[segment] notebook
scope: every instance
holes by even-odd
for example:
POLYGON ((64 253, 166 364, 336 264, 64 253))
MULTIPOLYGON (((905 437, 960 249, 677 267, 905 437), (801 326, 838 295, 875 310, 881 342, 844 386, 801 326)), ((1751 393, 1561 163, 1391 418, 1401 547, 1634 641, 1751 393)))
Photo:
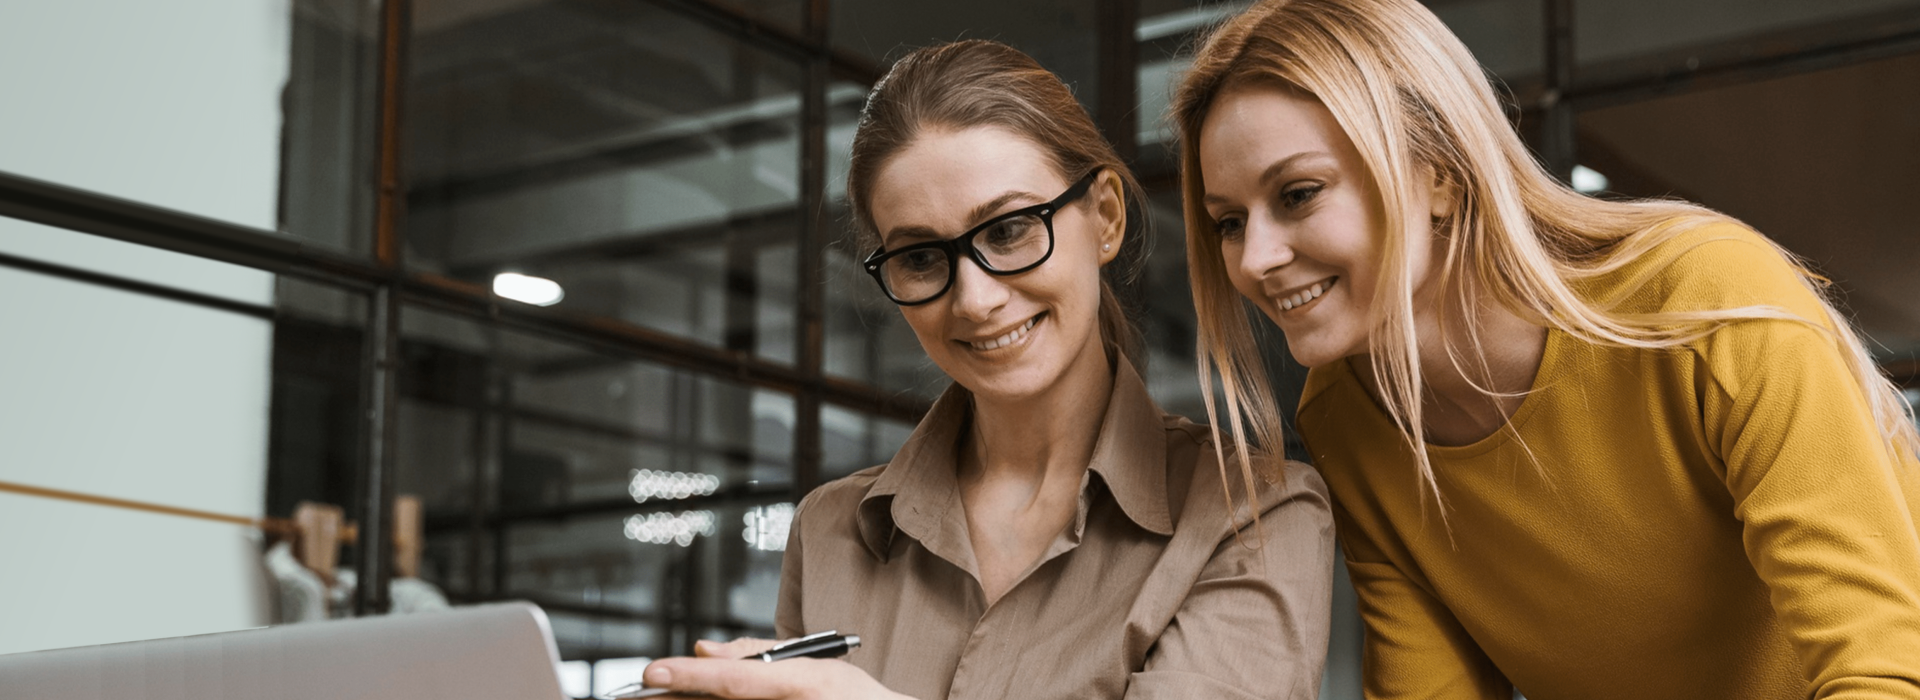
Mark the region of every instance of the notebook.
POLYGON ((559 659, 545 612, 529 603, 507 603, 422 614, 320 622, 214 634, 35 652, 0 656, 0 699, 27 700, 558 700, 563 697, 555 671, 559 659))

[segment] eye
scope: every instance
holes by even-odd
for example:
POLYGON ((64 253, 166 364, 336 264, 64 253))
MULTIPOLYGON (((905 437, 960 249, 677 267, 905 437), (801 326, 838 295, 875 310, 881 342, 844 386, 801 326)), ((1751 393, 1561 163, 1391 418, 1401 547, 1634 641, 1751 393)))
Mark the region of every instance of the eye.
POLYGON ((1297 210, 1310 202, 1326 187, 1319 183, 1305 183, 1284 189, 1280 194, 1280 199, 1283 206, 1290 210, 1297 210))
POLYGON ((944 256, 941 252, 931 249, 922 249, 907 252, 896 257, 897 264, 902 270, 916 273, 929 271, 944 267, 944 256))
POLYGON ((986 245, 1001 249, 1018 247, 1037 238, 1044 229, 1044 225, 1037 216, 1027 215, 1010 218, 997 223, 982 233, 981 237, 986 245))
POLYGON ((1236 216, 1225 216, 1213 221, 1213 228, 1223 241, 1238 241, 1244 233, 1244 222, 1236 216))

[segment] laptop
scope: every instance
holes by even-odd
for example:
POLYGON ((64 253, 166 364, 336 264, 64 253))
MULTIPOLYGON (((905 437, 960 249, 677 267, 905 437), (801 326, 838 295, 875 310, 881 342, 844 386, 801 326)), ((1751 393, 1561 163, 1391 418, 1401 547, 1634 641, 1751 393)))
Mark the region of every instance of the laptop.
POLYGON ((422 614, 320 622, 196 636, 14 654, 0 656, 0 698, 11 700, 557 700, 563 698, 556 672, 558 657, 549 622, 541 609, 529 603, 505 603, 422 614))

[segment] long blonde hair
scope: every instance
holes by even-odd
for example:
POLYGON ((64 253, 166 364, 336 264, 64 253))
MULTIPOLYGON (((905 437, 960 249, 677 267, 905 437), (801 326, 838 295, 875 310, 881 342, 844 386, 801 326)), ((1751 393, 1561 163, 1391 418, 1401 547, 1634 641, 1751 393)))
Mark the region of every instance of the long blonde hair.
MULTIPOLYGON (((1731 219, 1698 205, 1665 200, 1609 201, 1583 196, 1558 182, 1535 161, 1504 116, 1490 82, 1468 50, 1433 14, 1413 0, 1283 0, 1260 3, 1218 28, 1198 52, 1171 105, 1183 144, 1181 171, 1191 284, 1198 317, 1198 369, 1211 425, 1219 427, 1212 381, 1218 372, 1230 431, 1274 450, 1279 445, 1280 413, 1266 378, 1247 310, 1228 278, 1218 233, 1201 203, 1205 192, 1198 157, 1198 134, 1214 99, 1226 89, 1249 84, 1282 84, 1315 97, 1328 109, 1358 150, 1382 202, 1384 256, 1373 312, 1380 322, 1369 335, 1369 353, 1379 397, 1416 456, 1423 493, 1445 508, 1426 450, 1411 262, 1429 212, 1408 210, 1419 188, 1433 188, 1435 178, 1457 196, 1449 214, 1431 225, 1446 247, 1433 276, 1443 318, 1468 319, 1475 301, 1490 298, 1521 317, 1593 344, 1649 349, 1670 348, 1702 338, 1729 323, 1753 319, 1788 319, 1827 330, 1866 397, 1890 450, 1920 451, 1920 441, 1905 403, 1826 294, 1827 283, 1774 244, 1822 304, 1825 319, 1803 319, 1780 308, 1762 306, 1661 313, 1623 313, 1601 307, 1577 292, 1575 283, 1625 266, 1683 230, 1731 219)), ((1451 363, 1471 382, 1489 372, 1474 323, 1459 323, 1459 339, 1444 322, 1441 339, 1451 363)), ((1247 439, 1233 441, 1245 466, 1247 439)))

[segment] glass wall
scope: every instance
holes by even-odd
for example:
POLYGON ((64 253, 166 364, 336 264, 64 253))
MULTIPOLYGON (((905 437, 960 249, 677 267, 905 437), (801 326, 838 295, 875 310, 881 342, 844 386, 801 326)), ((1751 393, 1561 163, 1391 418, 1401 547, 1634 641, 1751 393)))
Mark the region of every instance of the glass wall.
POLYGON ((789 364, 795 359, 796 242, 799 230, 800 63, 670 10, 643 3, 536 2, 511 5, 499 12, 450 18, 428 13, 416 18, 407 87, 408 265, 484 286, 507 271, 553 280, 563 291, 562 308, 615 319, 789 364))

